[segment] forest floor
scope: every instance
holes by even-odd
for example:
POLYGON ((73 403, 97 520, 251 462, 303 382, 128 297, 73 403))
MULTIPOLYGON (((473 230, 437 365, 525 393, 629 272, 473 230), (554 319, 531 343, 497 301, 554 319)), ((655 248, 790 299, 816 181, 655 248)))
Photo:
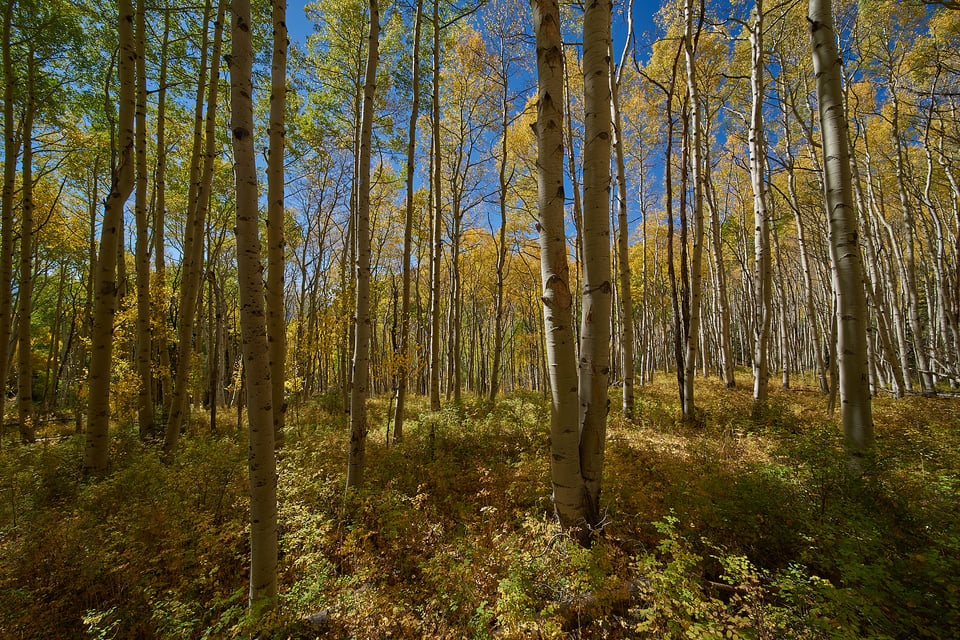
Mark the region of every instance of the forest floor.
MULTIPOLYGON (((475 399, 430 415, 422 398, 412 400, 401 444, 385 446, 388 399, 372 399, 366 486, 343 500, 347 436, 345 419, 335 396, 289 407, 287 444, 279 459, 281 604, 272 638, 960 638, 960 400, 953 398, 875 399, 877 454, 860 479, 845 472, 839 417, 826 415, 824 398, 810 386, 771 391, 770 405, 759 419, 752 419, 750 390, 698 379, 699 425, 681 424, 673 379, 661 378, 637 390, 636 418, 627 422, 617 410, 611 411, 602 502, 606 510, 602 531, 589 549, 581 549, 556 530, 549 499, 548 410, 542 394, 517 393, 494 404, 475 399)), ((79 475, 83 441, 77 436, 14 447, 7 433, 0 454, 0 636, 7 638, 229 638, 246 633, 247 500, 245 435, 236 431, 236 414, 223 413, 222 433, 210 434, 198 414, 173 464, 162 464, 156 443, 141 443, 132 425, 115 427, 109 476, 93 482, 79 475)), ((47 437, 70 427, 49 423, 47 437)))

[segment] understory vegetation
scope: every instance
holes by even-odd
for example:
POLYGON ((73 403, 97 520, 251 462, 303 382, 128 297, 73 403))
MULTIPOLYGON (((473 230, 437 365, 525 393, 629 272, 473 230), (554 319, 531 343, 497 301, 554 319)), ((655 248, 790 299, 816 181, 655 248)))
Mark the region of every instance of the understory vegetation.
MULTIPOLYGON (((674 381, 661 377, 640 390, 633 423, 611 412, 603 495, 606 515, 589 550, 566 538, 554 525, 549 493, 548 406, 542 394, 518 393, 493 405, 475 398, 432 415, 421 397, 411 404, 403 442, 385 446, 389 400, 371 399, 368 482, 344 499, 347 422, 335 395, 289 408, 287 442, 279 457, 281 604, 271 627, 276 638, 951 638, 960 630, 960 401, 954 398, 875 399, 878 451, 860 480, 846 474, 840 427, 813 387, 773 390, 765 412, 754 420, 750 390, 703 380, 698 424, 680 424, 674 381)), ((134 425, 118 425, 111 445, 112 470, 102 481, 80 477, 81 436, 54 437, 55 422, 47 425, 49 440, 0 450, 0 626, 4 638, 229 638, 246 633, 248 526, 245 430, 236 430, 236 416, 225 412, 217 434, 209 433, 205 416, 195 415, 174 462, 163 464, 156 444, 139 441, 134 425)))

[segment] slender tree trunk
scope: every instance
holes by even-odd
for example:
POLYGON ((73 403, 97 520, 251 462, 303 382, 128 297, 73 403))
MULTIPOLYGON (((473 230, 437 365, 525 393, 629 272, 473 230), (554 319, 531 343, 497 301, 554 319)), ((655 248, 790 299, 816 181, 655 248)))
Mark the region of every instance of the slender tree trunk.
POLYGON ((277 605, 277 506, 271 374, 266 328, 264 292, 258 222, 258 189, 255 159, 252 94, 252 50, 249 0, 231 0, 233 52, 230 61, 232 117, 231 121, 236 183, 236 224, 237 260, 243 357, 246 383, 249 437, 250 537, 250 571, 249 604, 251 617, 257 622, 277 605))
POLYGON ((273 0, 272 6, 273 20, 273 56, 271 70, 271 82, 269 144, 267 167, 268 194, 267 201, 267 263, 266 295, 268 338, 271 371, 273 416, 275 435, 275 447, 283 446, 286 405, 284 392, 286 361, 286 328, 284 302, 285 241, 284 236, 284 188, 285 184, 284 167, 287 47, 288 43, 286 23, 286 0, 273 0))
POLYGON ((166 285, 165 237, 166 197, 165 181, 167 149, 165 128, 168 57, 170 30, 170 11, 165 11, 164 16, 164 30, 158 84, 157 127, 156 134, 157 156, 154 183, 155 202, 153 238, 155 268, 153 301, 153 318, 155 333, 156 349, 159 355, 160 375, 160 384, 163 406, 168 406, 172 393, 172 384, 169 346, 166 297, 164 293, 166 285))
POLYGON ((365 450, 368 424, 365 404, 369 390, 369 344, 371 327, 370 314, 370 164, 374 101, 376 86, 376 77, 379 58, 379 9, 378 0, 369 0, 370 20, 368 42, 368 52, 365 77, 361 121, 358 175, 357 248, 355 339, 353 362, 353 381, 351 393, 351 424, 349 454, 346 478, 346 489, 362 485, 365 467, 365 450))
POLYGON ((154 409, 152 393, 151 354, 151 333, 149 237, 147 211, 146 106, 147 108, 145 49, 145 0, 137 0, 135 33, 137 54, 136 65, 136 112, 135 116, 136 154, 135 202, 136 236, 135 257, 137 277, 136 283, 137 307, 136 334, 136 363, 139 381, 138 400, 138 420, 140 436, 145 437, 152 434, 154 427, 154 409))
MULTIPOLYGON (((714 268, 717 285, 717 302, 719 310, 719 332, 722 372, 725 388, 734 388, 736 384, 730 330, 730 309, 726 278, 726 271, 723 260, 721 226, 719 208, 716 203, 716 198, 709 171, 705 171, 705 202, 709 211, 711 223, 711 245, 713 254, 714 268)), ((705 166, 710 166, 708 161, 705 166)))
POLYGON ((88 420, 83 465, 85 472, 98 474, 105 471, 108 464, 109 396, 112 366, 114 318, 116 307, 116 262, 119 239, 119 228, 123 223, 123 208, 134 187, 134 120, 136 104, 135 87, 135 63, 134 10, 131 0, 119 0, 118 23, 120 93, 118 102, 119 110, 117 123, 119 160, 113 170, 111 191, 107 198, 102 224, 99 255, 96 266, 93 320, 91 335, 91 354, 88 378, 88 420))
POLYGON ((615 155, 617 205, 617 243, 619 255, 619 286, 618 295, 621 313, 620 322, 620 349, 621 371, 623 380, 622 411, 625 417, 629 418, 633 416, 635 370, 634 369, 635 350, 633 329, 634 318, 629 247, 629 228, 627 212, 627 194, 621 118, 619 100, 619 90, 622 70, 626 60, 632 38, 632 12, 630 12, 628 37, 615 74, 611 56, 611 115, 613 126, 613 147, 615 155))
MULTIPOLYGON (((702 129, 699 90, 697 83, 695 60, 693 21, 693 0, 686 0, 685 9, 685 26, 684 48, 687 71, 687 80, 690 109, 690 130, 689 143, 691 154, 692 179, 694 184, 693 199, 693 239, 689 277, 689 321, 686 328, 686 353, 684 359, 684 379, 683 414, 685 418, 691 419, 695 416, 694 385, 697 351, 699 341, 701 306, 701 274, 703 230, 703 175, 704 169, 701 157, 702 141, 702 129)), ((701 0, 698 13, 702 23, 703 13, 703 4, 701 0)), ((695 36, 699 37, 700 25, 695 36)))
POLYGON ((423 0, 417 0, 412 58, 412 105, 408 135, 407 158, 406 193, 402 274, 402 293, 399 334, 400 364, 397 385, 397 398, 394 417, 393 432, 394 443, 401 441, 403 436, 403 414, 405 407, 405 399, 412 362, 409 350, 411 277, 411 269, 410 265, 414 208, 414 181, 416 166, 416 136, 419 117, 420 95, 419 58, 423 0))
POLYGON ((214 161, 216 153, 216 116, 219 82, 219 70, 223 25, 227 0, 219 0, 217 17, 214 26, 214 37, 210 68, 210 79, 206 115, 206 138, 202 170, 196 191, 196 203, 188 205, 181 288, 179 299, 180 322, 178 328, 178 363, 174 377, 173 393, 163 446, 164 456, 169 458, 175 452, 186 413, 190 371, 193 352, 193 333, 202 273, 204 237, 212 183, 214 161))
POLYGON ((11 56, 11 30, 12 14, 17 0, 8 0, 4 14, 2 49, 4 85, 3 125, 4 129, 4 174, 2 192, 2 222, 0 222, 0 392, 5 400, 7 387, 9 350, 12 317, 13 243, 13 215, 16 180, 17 132, 14 120, 14 105, 17 80, 14 74, 11 56))
POLYGON ((858 474, 861 469, 861 458, 873 448, 873 426, 866 346, 867 309, 862 281, 856 214, 853 202, 847 126, 843 108, 840 71, 842 63, 836 49, 830 0, 809 0, 809 20, 823 147, 826 208, 830 215, 830 250, 833 267, 834 288, 837 298, 838 344, 841 410, 846 446, 850 456, 850 470, 858 474))
POLYGON ((442 229, 443 223, 441 189, 441 170, 439 90, 440 86, 440 39, 439 0, 434 0, 433 9, 433 82, 432 101, 433 123, 433 168, 434 172, 432 188, 434 196, 430 286, 431 290, 430 305, 431 328, 430 335, 430 375, 429 390, 431 411, 440 411, 440 371, 442 364, 440 349, 440 316, 441 308, 439 296, 442 247, 442 229))
POLYGON ((754 415, 757 416, 768 400, 770 333, 770 326, 772 315, 772 263, 770 245, 769 215, 767 210, 766 153, 763 114, 765 64, 764 60, 763 23, 764 12, 762 0, 756 0, 755 8, 756 12, 750 33, 751 51, 751 115, 749 137, 750 172, 753 197, 755 248, 754 277, 755 310, 754 329, 754 394, 754 415))
MULTIPOLYGON (((25 442, 34 442, 36 438, 34 426, 33 396, 32 335, 31 326, 33 299, 33 251, 34 223, 33 178, 32 163, 33 159, 32 130, 35 112, 35 58, 32 43, 27 55, 26 100, 22 128, 23 134, 22 171, 21 238, 20 258, 19 313, 18 379, 19 383, 18 406, 20 437, 25 442)), ((0 406, 5 401, 5 397, 0 397, 0 406)))
POLYGON ((904 218, 903 230, 905 235, 902 239, 905 275, 904 287, 907 295, 907 308, 911 331, 913 335, 914 349, 922 393, 927 396, 935 395, 936 391, 931 373, 927 350, 924 339, 919 310, 919 298, 917 290, 914 241, 915 233, 915 220, 913 204, 908 197, 902 143, 899 128, 899 101, 897 95, 897 90, 891 78, 890 94, 893 110, 891 121, 893 137, 896 149, 895 158, 895 169, 899 198, 904 218))
POLYGON ((493 338, 493 359, 489 397, 491 403, 495 400, 500 388, 501 353, 503 344, 504 284, 506 260, 507 192, 507 139, 509 120, 508 83, 505 72, 500 88, 501 92, 501 155, 498 169, 499 187, 499 204, 501 224, 496 244, 497 250, 494 327, 493 338))

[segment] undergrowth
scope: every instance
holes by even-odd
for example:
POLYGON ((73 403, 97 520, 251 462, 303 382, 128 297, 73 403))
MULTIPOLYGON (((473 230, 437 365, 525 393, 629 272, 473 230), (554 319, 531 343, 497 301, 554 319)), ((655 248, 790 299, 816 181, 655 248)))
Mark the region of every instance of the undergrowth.
MULTIPOLYGON (((515 394, 494 404, 475 398, 432 415, 422 398, 410 403, 402 442, 386 444, 388 399, 371 399, 367 485, 344 497, 347 427, 338 398, 331 396, 290 407, 287 437, 279 462, 281 603, 273 628, 275 638, 951 638, 960 635, 960 527, 955 516, 960 496, 960 403, 950 399, 875 400, 878 451, 862 478, 846 474, 837 417, 825 415, 823 397, 808 389, 772 390, 769 404, 754 420, 749 391, 698 380, 698 403, 703 412, 695 426, 681 422, 672 380, 661 378, 639 390, 634 418, 611 413, 604 484, 605 527, 590 549, 581 548, 555 528, 549 499, 548 412, 542 393, 515 394)), ((139 441, 129 428, 119 427, 112 440, 112 470, 103 480, 85 480, 78 474, 83 442, 77 436, 0 450, 0 629, 7 638, 224 638, 245 636, 247 537, 246 441, 243 433, 202 434, 199 420, 171 465, 162 464, 156 445, 139 441)))

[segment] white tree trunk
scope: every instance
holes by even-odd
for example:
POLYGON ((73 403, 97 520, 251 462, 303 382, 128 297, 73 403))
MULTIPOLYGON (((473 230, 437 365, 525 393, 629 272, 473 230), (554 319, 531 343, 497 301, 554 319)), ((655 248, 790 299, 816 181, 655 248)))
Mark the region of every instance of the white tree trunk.
POLYGON ((267 337, 258 209, 258 183, 255 158, 252 95, 252 50, 249 0, 231 0, 233 50, 230 60, 232 118, 231 123, 236 179, 236 234, 241 334, 249 427, 250 559, 249 607, 252 618, 258 621, 266 612, 275 608, 277 600, 277 531, 276 472, 271 375, 267 337))
POLYGON ((830 244, 834 289, 837 301, 839 386, 843 427, 852 472, 860 472, 862 458, 873 446, 873 426, 866 344, 867 311, 863 285, 856 211, 853 202, 847 124, 843 108, 840 73, 842 62, 837 52, 830 0, 810 0, 808 15, 816 81, 823 151, 826 209, 829 213, 830 244))

